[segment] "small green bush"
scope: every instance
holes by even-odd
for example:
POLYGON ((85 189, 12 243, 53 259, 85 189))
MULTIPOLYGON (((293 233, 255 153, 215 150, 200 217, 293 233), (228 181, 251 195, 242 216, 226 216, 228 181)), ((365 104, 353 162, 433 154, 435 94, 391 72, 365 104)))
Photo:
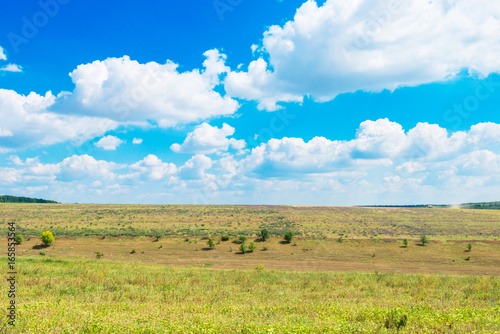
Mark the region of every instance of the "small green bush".
POLYGON ((293 232, 289 231, 285 233, 284 238, 287 243, 291 243, 293 239, 294 235, 293 232))
POLYGON ((45 252, 41 251, 38 253, 42 256, 45 256, 47 254, 45 252))
POLYGON ((135 254, 136 252, 136 250, 134 248, 131 252, 131 254, 135 254))
POLYGON ((215 248, 215 244, 213 239, 212 238, 208 238, 207 243, 207 244, 209 248, 209 249, 213 249, 215 248))
POLYGON ((240 252, 243 254, 245 254, 247 252, 247 248, 245 244, 246 243, 242 243, 239 248, 240 252))
POLYGON ((470 252, 472 248, 472 244, 470 243, 468 243, 467 248, 468 251, 470 252))
POLYGON ((238 237, 240 238, 238 239, 240 243, 244 243, 246 242, 248 238, 246 236, 242 235, 238 237))
POLYGON ((269 239, 270 235, 268 230, 267 229, 263 229, 261 230, 259 235, 262 240, 265 241, 268 239, 269 239))
POLYGON ((253 252, 256 248, 256 246, 254 242, 250 242, 248 249, 249 249, 249 252, 253 252))
POLYGON ((15 241, 17 244, 21 244, 24 240, 23 236, 21 235, 16 235, 15 237, 15 241))
POLYGON ((427 236, 426 235, 422 235, 420 238, 420 243, 421 241, 422 246, 424 246, 429 243, 429 240, 427 236))
POLYGON ((99 259, 103 257, 103 253, 99 252, 95 252, 97 260, 98 259, 99 259))
POLYGON ((403 241, 403 244, 405 248, 407 248, 409 243, 408 239, 405 238, 403 241))
POLYGON ((42 233, 41 238, 42 241, 44 245, 49 246, 50 246, 55 239, 55 238, 51 232, 50 231, 46 231, 42 233))
POLYGON ((226 234, 227 235, 223 235, 221 238, 221 241, 228 241, 230 238, 230 236, 226 234))

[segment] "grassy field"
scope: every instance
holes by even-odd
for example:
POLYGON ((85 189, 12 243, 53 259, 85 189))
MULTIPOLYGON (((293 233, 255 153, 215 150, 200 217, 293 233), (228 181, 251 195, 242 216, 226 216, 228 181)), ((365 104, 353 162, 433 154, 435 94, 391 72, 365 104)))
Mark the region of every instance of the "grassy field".
MULTIPOLYGON (((266 228, 274 235, 281 235, 288 230, 293 230, 296 234, 310 238, 332 238, 341 236, 362 238, 381 237, 418 237, 423 234, 443 239, 471 239, 500 240, 500 210, 465 210, 426 208, 371 208, 349 207, 305 207, 283 206, 193 206, 171 205, 160 206, 138 205, 79 205, 57 204, 0 204, 0 222, 16 221, 20 232, 27 235, 39 235, 42 231, 51 230, 55 235, 78 236, 104 235, 111 236, 135 236, 152 235, 157 231, 164 235, 197 236, 230 234, 231 235, 255 235, 259 229, 266 228)), ((5 227, 1 232, 6 233, 5 227)))
MULTIPOLYGON (((35 204, 0 204, 0 221, 6 235, 7 222, 16 221, 18 234, 23 234, 26 240, 17 246, 18 278, 18 325, 6 331, 14 333, 396 333, 499 333, 500 327, 500 212, 492 210, 461 210, 426 208, 377 208, 254 206, 142 206, 35 204), (256 245, 254 252, 242 254, 239 249, 238 237, 243 235, 256 245), (53 232, 57 240, 49 247, 41 247, 39 236, 45 229, 53 232), (267 228, 273 237, 263 243, 256 235, 261 228, 267 228), (293 231, 296 235, 291 243, 283 242, 283 233, 293 231), (429 236, 430 244, 421 246, 418 238, 422 234, 429 236), (208 250, 207 237, 213 238, 216 248, 208 250), (403 247, 403 238, 409 238, 409 247, 403 247), (220 240, 223 234, 231 235, 228 241, 220 240), (103 258, 96 259, 96 252, 103 253, 103 258), (152 236, 159 233, 161 239, 152 236)), ((1 305, 8 305, 7 293, 0 293, 1 305)), ((5 255, 2 264, 7 272, 5 255)), ((5 237, 1 243, 7 247, 5 237)))
MULTIPOLYGON (((20 262, 18 323, 16 329, 20 333, 359 333, 395 333, 399 325, 400 332, 412 333, 459 332, 493 333, 500 329, 500 280, 498 276, 415 275, 387 273, 299 273, 269 270, 222 270, 151 265, 120 261, 24 257, 20 262)), ((1 302, 6 305, 7 301, 2 293, 1 302)))

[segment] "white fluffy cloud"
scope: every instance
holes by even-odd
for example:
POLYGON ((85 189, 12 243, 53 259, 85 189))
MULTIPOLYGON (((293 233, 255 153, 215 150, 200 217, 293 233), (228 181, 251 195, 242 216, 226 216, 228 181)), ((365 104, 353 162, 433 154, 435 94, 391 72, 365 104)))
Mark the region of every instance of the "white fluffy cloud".
MULTIPOLYGON (((22 67, 16 64, 9 64, 1 66, 0 67, 0 72, 22 72, 22 67)), ((6 56, 5 51, 0 45, 0 61, 7 60, 7 54, 6 56)))
POLYGON ((133 138, 133 144, 139 145, 143 143, 143 139, 139 138, 133 138))
POLYGON ((7 60, 7 58, 4 50, 0 45, 0 60, 7 60))
POLYGON ((317 137, 307 141, 300 138, 271 139, 241 156, 227 152, 214 160, 203 154, 196 154, 184 163, 169 163, 152 154, 137 162, 127 165, 96 159, 88 155, 74 155, 57 163, 43 164, 38 157, 22 159, 14 155, 8 158, 8 167, 0 168, 0 189, 39 189, 38 197, 47 197, 47 188, 60 200, 66 201, 66 193, 76 191, 86 195, 89 201, 109 201, 119 195, 123 202, 136 202, 142 195, 157 203, 165 196, 173 203, 232 203, 353 204, 398 204, 413 203, 464 202, 476 200, 493 200, 492 195, 500 183, 500 124, 488 123, 477 124, 468 131, 449 132, 437 125, 422 123, 407 131, 400 125, 385 119, 362 122, 353 140, 345 141, 317 137))
POLYGON ((65 95, 58 108, 62 110, 72 110, 89 115, 111 118, 118 122, 125 123, 148 124, 148 121, 153 121, 161 127, 171 127, 178 124, 194 122, 216 116, 229 115, 233 114, 238 107, 238 103, 227 96, 222 96, 213 89, 219 84, 219 75, 227 70, 224 64, 224 57, 216 49, 205 52, 206 60, 204 64, 205 68, 201 71, 197 69, 187 72, 178 72, 178 65, 170 61, 163 64, 152 62, 142 64, 126 56, 119 58, 109 58, 103 61, 95 61, 89 64, 79 65, 70 75, 75 85, 74 91, 65 95))
POLYGON ((235 133, 235 129, 224 122, 222 128, 214 127, 211 126, 207 123, 203 123, 195 128, 193 132, 189 133, 182 144, 175 144, 171 145, 171 149, 175 152, 190 153, 200 153, 209 154, 221 151, 227 151, 230 146, 235 149, 240 150, 244 149, 246 145, 244 140, 237 140, 233 138, 227 138, 235 133))
POLYGON ((107 136, 102 138, 97 142, 95 144, 96 147, 102 148, 105 150, 114 150, 123 143, 125 143, 125 142, 117 137, 109 135, 107 136))
POLYGON ((80 143, 101 135, 108 131, 117 127, 118 123, 109 119, 83 116, 61 115, 47 110, 55 103, 56 98, 50 91, 44 96, 32 92, 26 96, 18 94, 11 90, 0 89, 0 138, 0 151, 8 151, 25 148, 31 146, 45 146, 68 141, 73 141, 80 143))
POLYGON ((259 50, 266 57, 257 59, 250 64, 247 72, 230 72, 225 81, 225 88, 230 96, 259 101, 261 109, 275 110, 277 102, 301 101, 303 96, 310 96, 319 101, 331 100, 339 94, 361 90, 376 92, 386 89, 393 90, 400 86, 413 86, 452 78, 465 68, 483 77, 500 71, 500 38, 497 33, 500 29, 500 6, 496 1, 484 0, 472 2, 465 0, 439 0, 435 1, 413 0, 403 1, 381 0, 359 0, 347 2, 342 0, 327 0, 321 7, 313 0, 309 0, 297 10, 294 20, 287 22, 282 26, 271 26, 264 34, 263 43, 259 50))
POLYGON ((154 181, 165 180, 166 177, 174 174, 177 172, 177 168, 175 164, 170 163, 166 163, 161 160, 155 155, 149 155, 142 160, 134 164, 129 167, 133 174, 128 176, 137 177, 137 176, 144 180, 154 181))
POLYGON ((113 171, 124 167, 123 165, 112 162, 102 161, 104 160, 98 160, 88 155, 82 155, 80 156, 74 155, 65 159, 57 165, 60 169, 58 176, 58 180, 70 182, 77 180, 102 180, 111 181, 115 179, 116 175, 113 171))
POLYGON ((9 65, 5 65, 1 67, 0 66, 0 71, 7 72, 22 72, 22 67, 18 65, 14 64, 7 64, 9 65))

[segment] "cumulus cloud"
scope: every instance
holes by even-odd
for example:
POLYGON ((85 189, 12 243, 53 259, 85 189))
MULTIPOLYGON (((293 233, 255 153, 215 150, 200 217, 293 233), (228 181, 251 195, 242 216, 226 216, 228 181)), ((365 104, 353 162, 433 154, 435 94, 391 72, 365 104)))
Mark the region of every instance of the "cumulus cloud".
POLYGON ((7 60, 7 57, 3 48, 0 45, 0 60, 7 60))
POLYGON ((118 123, 109 119, 83 116, 62 115, 47 110, 55 103, 56 98, 50 91, 43 95, 39 95, 33 92, 26 96, 11 90, 0 89, 0 117, 2 121, 0 127, 0 151, 9 151, 34 146, 45 146, 72 140, 77 143, 82 143, 117 127, 118 123))
MULTIPOLYGON (((184 163, 175 164, 163 161, 156 155, 147 155, 144 159, 128 165, 96 159, 88 155, 74 155, 57 163, 43 164, 38 157, 23 159, 13 155, 8 158, 10 166, 0 168, 0 189, 42 189, 46 187, 57 189, 59 196, 76 191, 89 196, 90 200, 99 199, 105 200, 133 192, 133 199, 121 198, 126 202, 135 202, 138 196, 167 196, 170 202, 181 203, 259 203, 364 204, 368 203, 383 204, 427 203, 472 201, 478 198, 489 199, 500 184, 500 124, 482 123, 473 126, 467 131, 450 132, 434 124, 420 123, 411 129, 404 129, 400 124, 384 119, 362 122, 353 140, 338 140, 316 137, 308 141, 298 138, 271 139, 241 156, 227 152, 213 159, 203 154, 197 153, 184 163)), ((220 132, 224 127, 215 129, 220 132)))
POLYGON ((1 67, 0 66, 0 71, 7 72, 22 72, 22 67, 18 65, 14 64, 7 64, 9 65, 5 65, 1 67))
POLYGON ((170 147, 174 152, 181 153, 198 153, 209 154, 221 151, 227 151, 231 145, 232 149, 241 150, 245 148, 246 144, 244 140, 237 140, 233 138, 227 138, 235 133, 235 129, 224 122, 222 129, 215 126, 211 126, 207 123, 203 123, 195 128, 193 132, 189 133, 182 144, 174 144, 170 147))
POLYGON ((181 167, 179 171, 179 178, 186 180, 201 180, 211 176, 204 172, 212 167, 212 160, 208 157, 202 154, 196 154, 181 167))
POLYGON ((138 145, 142 144, 143 143, 143 139, 139 138, 133 138, 133 139, 132 143, 138 145))
POLYGON ((124 167, 124 165, 102 160, 97 160, 91 156, 87 155, 82 155, 80 156, 74 155, 65 159, 57 165, 60 171, 57 176, 58 180, 70 182, 77 180, 85 180, 89 179, 96 180, 101 180, 111 181, 115 179, 116 175, 113 171, 124 167))
POLYGON ((87 64, 79 65, 70 75, 75 85, 74 92, 65 94, 57 110, 71 110, 89 115, 110 118, 118 122, 125 123, 146 124, 151 121, 162 127, 170 127, 180 124, 193 122, 213 117, 233 114, 239 106, 236 101, 227 96, 223 96, 214 90, 215 86, 219 84, 219 75, 227 71, 224 61, 225 56, 220 54, 217 50, 209 50, 204 54, 206 58, 203 71, 197 69, 186 72, 178 72, 178 65, 168 60, 164 65, 153 62, 142 64, 126 56, 119 58, 112 58, 87 64))
POLYGON ((177 168, 175 164, 170 163, 166 163, 154 155, 149 155, 142 160, 134 164, 129 167, 133 174, 129 174, 127 178, 134 177, 139 177, 144 180, 155 181, 164 180, 168 176, 175 174, 177 172, 177 168))
POLYGON ((225 81, 225 88, 230 96, 259 101, 259 108, 270 110, 278 109, 277 102, 301 101, 304 96, 310 96, 319 101, 328 101, 343 93, 359 91, 378 92, 385 89, 393 90, 401 86, 413 86, 452 78, 464 69, 483 77, 500 71, 500 60, 497 56, 500 52, 499 36, 495 32, 500 30, 500 6, 493 1, 483 0, 472 2, 464 0, 449 1, 445 0, 432 1, 412 0, 407 1, 361 0, 346 2, 342 0, 327 0, 321 7, 313 0, 308 0, 297 11, 293 20, 287 22, 282 26, 271 26, 264 34, 262 45, 259 49, 264 56, 250 63, 247 71, 230 72, 225 81))
POLYGON ((109 135, 107 136, 102 138, 97 142, 95 144, 96 147, 102 148, 105 150, 114 150, 123 143, 125 143, 126 142, 122 140, 117 137, 109 135))

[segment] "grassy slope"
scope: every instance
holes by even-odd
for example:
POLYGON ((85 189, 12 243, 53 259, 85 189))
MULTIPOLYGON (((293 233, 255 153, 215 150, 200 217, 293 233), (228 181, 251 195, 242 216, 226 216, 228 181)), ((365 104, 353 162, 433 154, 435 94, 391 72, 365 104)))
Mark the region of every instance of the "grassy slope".
MULTIPOLYGON (((493 332, 500 328, 500 279, 496 276, 465 276, 340 273, 293 273, 281 271, 222 271, 206 269, 170 267, 101 260, 73 260, 24 257, 20 262, 17 332, 43 333, 266 333, 395 332, 393 327, 389 332, 384 324, 392 325, 391 319, 398 321, 405 315, 408 320, 402 332, 413 333, 436 332, 493 332)), ((2 305, 7 304, 6 293, 0 295, 2 305)))
MULTIPOLYGON (((337 238, 341 235, 349 237, 417 237, 423 234, 446 239, 477 239, 498 240, 500 236, 500 210, 467 210, 412 208, 368 208, 346 207, 302 207, 280 206, 190 206, 102 205, 0 204, 0 221, 17 221, 20 233, 38 235, 43 231, 49 229, 56 235, 76 236, 81 235, 127 235, 131 236, 152 235, 158 230, 165 235, 193 235, 198 236, 228 233, 234 235, 243 234, 252 235, 262 228, 268 228, 272 234, 281 235, 287 230, 293 230, 296 234, 312 238, 337 238)), ((5 227, 0 233, 6 233, 5 227)))

